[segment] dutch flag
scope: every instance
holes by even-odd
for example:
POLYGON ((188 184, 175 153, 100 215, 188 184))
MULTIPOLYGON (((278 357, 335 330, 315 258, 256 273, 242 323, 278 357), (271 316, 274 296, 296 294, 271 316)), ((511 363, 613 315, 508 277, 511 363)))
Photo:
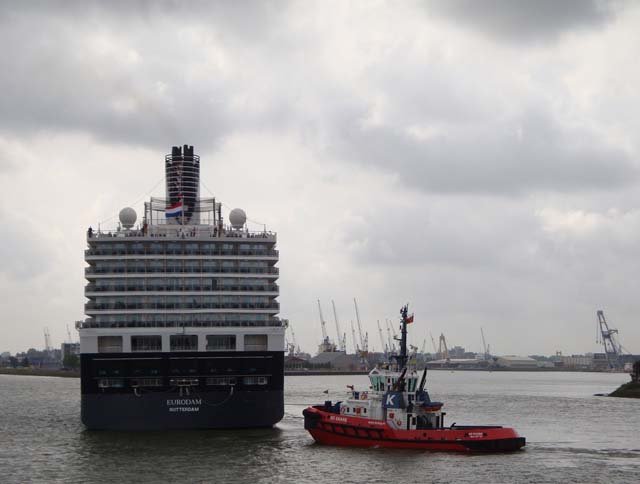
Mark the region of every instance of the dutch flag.
POLYGON ((166 217, 170 218, 177 217, 181 216, 183 212, 183 202, 181 198, 178 202, 166 208, 165 213, 166 217))

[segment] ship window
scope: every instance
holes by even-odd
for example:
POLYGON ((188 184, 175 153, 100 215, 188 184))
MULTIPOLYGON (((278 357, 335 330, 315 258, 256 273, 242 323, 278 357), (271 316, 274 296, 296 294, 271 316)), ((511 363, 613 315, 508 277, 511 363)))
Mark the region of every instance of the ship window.
POLYGON ((206 346, 207 351, 215 351, 236 350, 236 335, 207 335, 207 348, 206 346))
POLYGON ((98 336, 98 353, 117 353, 122 352, 123 340, 122 336, 98 336))
POLYGON ((206 385, 211 386, 230 386, 236 384, 236 377, 207 377, 206 380, 206 385))
POLYGON ((163 385, 162 378, 143 378, 141 379, 135 379, 131 380, 130 384, 132 388, 141 387, 160 387, 163 385))
POLYGON ((244 377, 243 380, 243 384, 246 385, 267 385, 268 381, 268 378, 263 376, 252 376, 250 377, 244 377))
POLYGON ((157 366, 158 362, 153 360, 149 361, 141 360, 135 362, 135 367, 131 369, 131 374, 136 377, 143 376, 153 376, 160 375, 161 371, 157 366))
POLYGON ((268 347, 268 335, 244 335, 244 347, 245 351, 267 351, 268 347))
POLYGON ((101 388, 123 388, 124 386, 124 379, 120 378, 106 378, 98 380, 98 387, 101 388))
POLYGON ((162 339, 160 335, 147 335, 143 336, 131 336, 131 348, 132 352, 151 351, 162 351, 162 339))
POLYGON ((197 335, 170 335, 170 347, 171 351, 197 351, 198 347, 198 339, 197 335))

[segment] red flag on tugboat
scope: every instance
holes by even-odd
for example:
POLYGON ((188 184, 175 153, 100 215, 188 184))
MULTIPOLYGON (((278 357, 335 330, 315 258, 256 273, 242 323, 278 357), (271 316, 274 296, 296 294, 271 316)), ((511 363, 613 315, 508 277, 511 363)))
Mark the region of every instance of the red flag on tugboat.
POLYGON ((406 318, 406 320, 407 324, 415 322, 414 321, 414 314, 412 314, 406 318))

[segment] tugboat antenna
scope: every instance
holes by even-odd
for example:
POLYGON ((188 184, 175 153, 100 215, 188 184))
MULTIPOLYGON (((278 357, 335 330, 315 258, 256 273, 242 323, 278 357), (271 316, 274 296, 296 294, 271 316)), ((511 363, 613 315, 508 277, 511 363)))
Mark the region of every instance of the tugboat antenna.
POLYGON ((401 369, 406 368, 407 363, 408 359, 407 350, 407 324, 408 304, 400 309, 401 319, 401 327, 400 354, 394 357, 398 363, 398 368, 401 369))

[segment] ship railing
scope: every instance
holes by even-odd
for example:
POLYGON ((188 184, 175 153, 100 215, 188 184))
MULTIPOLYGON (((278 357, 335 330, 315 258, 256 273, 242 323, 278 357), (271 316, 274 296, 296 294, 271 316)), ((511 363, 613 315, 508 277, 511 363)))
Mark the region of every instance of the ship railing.
POLYGON ((282 322, 278 319, 274 319, 269 321, 216 321, 183 323, 179 322, 165 322, 149 321, 100 323, 90 320, 80 321, 76 323, 76 329, 123 328, 192 328, 223 327, 227 328, 240 327, 282 327, 282 322))
POLYGON ((104 346, 104 345, 99 347, 99 352, 112 353, 118 352, 122 352, 124 350, 123 349, 122 345, 104 346))
POLYGON ((268 309, 279 310, 279 303, 265 304, 239 304, 193 303, 124 303, 106 304, 89 302, 85 304, 85 310, 160 310, 203 309, 268 309))
POLYGON ((113 250, 99 249, 85 249, 85 256, 113 256, 160 256, 164 257, 169 256, 192 256, 205 257, 218 256, 275 257, 279 256, 279 250, 241 250, 237 251, 229 250, 221 250, 217 251, 207 250, 189 250, 187 249, 178 251, 176 250, 144 250, 134 249, 126 250, 113 248, 113 250))
POLYGON ((262 269, 240 268, 231 268, 227 267, 198 269, 170 268, 140 268, 112 267, 106 268, 90 266, 85 268, 85 274, 142 274, 154 274, 158 273, 167 274, 199 274, 203 276, 210 274, 279 274, 279 268, 273 267, 262 269))
POLYGON ((247 292, 279 292, 279 285, 273 285, 239 286, 221 286, 217 287, 209 286, 180 286, 180 287, 143 285, 109 286, 97 286, 93 284, 88 284, 85 288, 85 293, 102 292, 219 292, 224 293, 247 292))
POLYGON ((136 237, 137 238, 169 238, 186 239, 190 238, 197 239, 222 238, 247 239, 275 239, 277 233, 269 231, 238 231, 230 229, 224 229, 220 231, 212 225, 181 225, 167 224, 163 222, 159 223, 154 220, 154 224, 146 229, 139 227, 135 229, 105 230, 104 229, 87 231, 87 240, 92 239, 115 239, 136 237))
POLYGON ((162 350, 161 346, 157 345, 148 345, 141 344, 133 346, 132 347, 132 352, 158 352, 162 350))

